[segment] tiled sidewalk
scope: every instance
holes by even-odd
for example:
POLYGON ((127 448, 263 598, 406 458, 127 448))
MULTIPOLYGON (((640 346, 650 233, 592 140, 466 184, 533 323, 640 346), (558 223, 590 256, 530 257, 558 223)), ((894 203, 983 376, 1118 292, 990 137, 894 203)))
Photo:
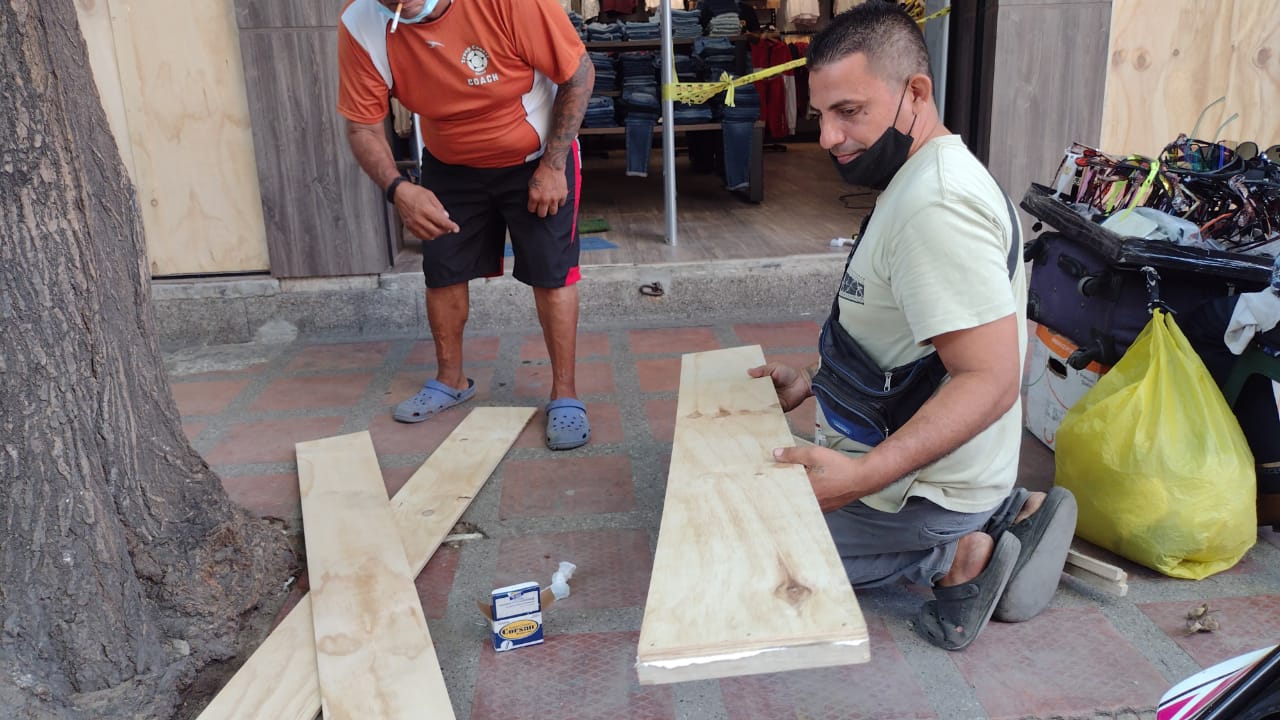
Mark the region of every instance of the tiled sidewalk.
MULTIPOLYGON (((816 322, 748 323, 711 321, 694 327, 584 329, 579 340, 578 389, 592 420, 593 440, 586 448, 559 454, 544 449, 542 417, 531 424, 463 517, 487 537, 440 549, 416 581, 458 718, 617 719, 1027 718, 1150 718, 1158 697, 1177 680, 1227 657, 1280 640, 1280 541, 1268 530, 1240 566, 1199 583, 1172 580, 1100 552, 1130 572, 1130 596, 1112 599, 1065 578, 1053 608, 1028 624, 994 624, 964 653, 945 653, 918 639, 908 624, 927 591, 905 587, 858 593, 872 639, 872 662, 862 666, 652 687, 639 686, 632 668, 655 544, 672 438, 680 353, 759 342, 769 358, 804 365, 815 359, 816 322), (546 644, 501 655, 494 653, 474 601, 499 585, 532 579, 547 582, 560 559, 578 564, 572 595, 548 612, 546 644), (1185 610, 1207 599, 1219 612, 1221 631, 1188 637, 1181 629, 1185 610)), ((189 351, 169 356, 173 388, 189 437, 222 477, 230 497, 256 513, 278 517, 301 529, 293 443, 367 428, 372 434, 389 492, 395 492, 468 412, 468 405, 414 426, 393 422, 389 409, 434 372, 431 341, 394 341, 189 351), (194 365, 226 368, 191 374, 194 365)), ((549 390, 550 371, 540 333, 470 336, 466 342, 467 370, 479 389, 474 405, 542 405, 549 390)), ((1052 455, 1029 436, 1024 445, 1021 483, 1042 488, 1052 480, 1052 455)), ((812 399, 789 416, 797 434, 812 432, 812 399)))

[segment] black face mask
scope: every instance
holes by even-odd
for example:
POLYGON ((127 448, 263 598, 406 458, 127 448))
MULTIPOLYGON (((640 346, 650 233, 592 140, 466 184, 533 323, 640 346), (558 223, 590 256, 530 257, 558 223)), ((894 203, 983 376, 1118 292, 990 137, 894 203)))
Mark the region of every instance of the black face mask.
MULTIPOLYGON (((900 133, 892 123, 876 142, 869 147, 857 158, 846 164, 841 164, 835 156, 831 156, 832 161, 844 181, 849 184, 884 190, 908 158, 911 147, 914 141, 910 133, 917 117, 913 115, 913 122, 907 134, 900 133)), ((904 91, 895 114, 895 121, 906 93, 908 88, 904 87, 904 91)))

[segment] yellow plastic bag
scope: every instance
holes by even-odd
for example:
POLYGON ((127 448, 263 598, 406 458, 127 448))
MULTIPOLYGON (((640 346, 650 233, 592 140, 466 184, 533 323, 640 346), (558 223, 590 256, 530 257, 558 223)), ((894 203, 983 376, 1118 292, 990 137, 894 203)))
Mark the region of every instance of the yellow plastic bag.
POLYGON ((1234 566, 1256 540, 1256 477, 1252 455, 1236 419, 1214 381, 1170 315, 1159 309, 1120 361, 1064 416, 1056 441, 1056 483, 1073 491, 1079 505, 1078 536, 1173 578, 1201 579, 1234 566))

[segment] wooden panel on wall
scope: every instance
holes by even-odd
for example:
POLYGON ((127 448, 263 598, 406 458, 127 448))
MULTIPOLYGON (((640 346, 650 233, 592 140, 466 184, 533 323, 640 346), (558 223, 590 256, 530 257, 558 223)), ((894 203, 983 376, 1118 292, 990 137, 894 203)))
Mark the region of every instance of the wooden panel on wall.
POLYGON ((150 267, 153 275, 221 273, 266 270, 268 259, 261 205, 258 197, 253 143, 231 2, 173 2, 169 0, 100 0, 89 15, 100 13, 104 2, 109 9, 132 163, 146 234, 150 267))
POLYGON ((86 43, 89 60, 101 101, 123 162, 131 178, 135 176, 122 87, 120 83, 115 44, 109 9, 106 0, 76 0, 76 8, 80 27, 86 43))
POLYGON ((385 206, 381 193, 355 162, 346 141, 344 120, 337 112, 337 25, 342 3, 338 0, 291 0, 269 3, 235 0, 257 156, 261 202, 266 224, 272 274, 278 277, 309 277, 380 273, 392 265, 385 206))
POLYGON ((311 28, 329 26, 334 26, 347 0, 271 0, 267 2, 237 2, 235 11, 238 27, 242 29, 301 27, 311 28))
POLYGON ((1190 133, 1205 106, 1224 95, 1227 100, 1208 111, 1197 133, 1208 140, 1230 115, 1238 112, 1241 116, 1223 131, 1223 138, 1255 141, 1265 147, 1280 141, 1280 5, 1274 0, 1114 0, 1111 24, 1109 73, 1101 135, 1102 149, 1109 152, 1156 155, 1181 132, 1190 133))
POLYGON ((1105 79, 1110 0, 1076 0, 1072 2, 1036 0, 1001 0, 996 21, 996 46, 992 66, 988 168, 1017 204, 1032 182, 1049 183, 1068 146, 1076 141, 1094 145, 1099 136, 1105 79))

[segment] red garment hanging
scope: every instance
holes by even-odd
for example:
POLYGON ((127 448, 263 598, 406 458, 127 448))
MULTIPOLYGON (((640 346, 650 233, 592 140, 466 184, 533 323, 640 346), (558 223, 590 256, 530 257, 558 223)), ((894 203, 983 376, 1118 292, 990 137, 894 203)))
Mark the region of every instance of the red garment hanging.
MULTIPOLYGON (((780 73, 754 83, 760 97, 762 118, 766 125, 766 131, 771 138, 780 139, 788 136, 789 130, 786 115, 786 95, 785 84, 780 73)), ((790 49, 781 40, 762 38, 751 46, 752 65, 754 70, 760 70, 789 62, 791 58, 790 49)))

